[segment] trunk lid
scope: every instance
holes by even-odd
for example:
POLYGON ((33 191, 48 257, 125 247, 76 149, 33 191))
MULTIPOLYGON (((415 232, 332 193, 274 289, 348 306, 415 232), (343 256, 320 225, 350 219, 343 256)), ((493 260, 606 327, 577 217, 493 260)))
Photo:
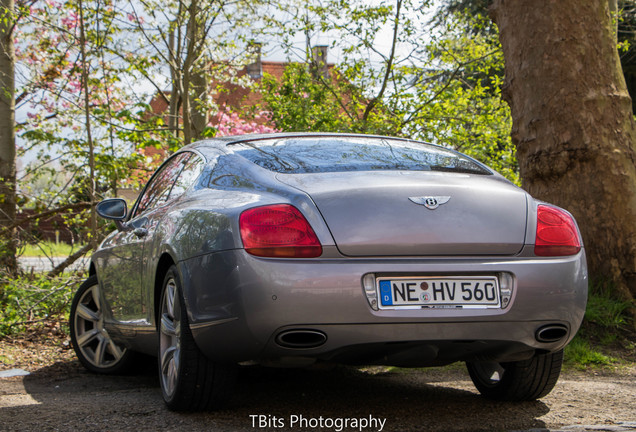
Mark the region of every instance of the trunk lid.
POLYGON ((348 256, 427 256, 472 255, 513 255, 518 253, 524 245, 527 219, 527 194, 515 186, 493 176, 474 175, 439 172, 398 172, 379 171, 308 174, 277 174, 279 180, 308 194, 314 201, 328 226, 341 253, 348 256))

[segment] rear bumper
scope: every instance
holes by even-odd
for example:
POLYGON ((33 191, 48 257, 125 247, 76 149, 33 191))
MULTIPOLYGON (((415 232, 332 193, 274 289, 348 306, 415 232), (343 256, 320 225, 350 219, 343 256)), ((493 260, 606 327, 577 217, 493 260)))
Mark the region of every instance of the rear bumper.
POLYGON ((239 249, 197 257, 180 263, 186 303, 195 340, 202 351, 213 360, 225 362, 253 361, 279 363, 318 359, 357 364, 436 365, 460 360, 493 359, 502 361, 527 358, 537 350, 555 351, 566 345, 577 331, 583 318, 587 296, 587 276, 584 251, 575 256, 555 259, 510 257, 502 258, 353 259, 349 258, 335 259, 289 260, 255 258, 239 249), (500 272, 512 273, 514 281, 512 300, 506 308, 482 310, 372 310, 364 293, 361 277, 367 273, 432 275, 441 274, 494 274, 500 272), (316 331, 325 335, 327 339, 318 346, 307 348, 284 347, 275 339, 283 332, 296 329, 316 331), (535 334, 540 327, 554 324, 562 326, 566 331, 564 337, 555 342, 539 342, 535 334))

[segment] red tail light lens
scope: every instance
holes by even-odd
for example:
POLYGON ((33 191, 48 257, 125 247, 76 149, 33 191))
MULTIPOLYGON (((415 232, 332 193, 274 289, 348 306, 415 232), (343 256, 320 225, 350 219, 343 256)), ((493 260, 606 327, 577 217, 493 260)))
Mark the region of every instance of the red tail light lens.
POLYGON ((320 256, 322 252, 322 247, 315 233, 306 219, 294 206, 286 204, 278 204, 254 208, 245 211, 240 215, 239 222, 241 236, 245 250, 252 255, 267 257, 302 258, 311 258, 320 256))
POLYGON ((577 254, 581 248, 581 244, 574 220, 570 215, 563 211, 556 208, 544 205, 539 205, 537 211, 537 227, 534 253, 538 256, 565 256, 577 254))

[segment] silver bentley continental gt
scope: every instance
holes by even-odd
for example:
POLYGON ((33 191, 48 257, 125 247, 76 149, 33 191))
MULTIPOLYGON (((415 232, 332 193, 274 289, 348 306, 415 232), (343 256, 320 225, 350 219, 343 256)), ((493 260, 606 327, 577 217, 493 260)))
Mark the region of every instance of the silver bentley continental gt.
POLYGON ((98 213, 118 226, 92 256, 89 275, 73 299, 70 321, 73 346, 82 365, 96 373, 120 373, 130 366, 138 352, 157 356, 161 389, 168 408, 175 410, 217 409, 227 398, 239 365, 259 363, 266 366, 297 367, 322 362, 356 365, 435 366, 464 361, 476 387, 485 397, 501 400, 533 400, 549 393, 559 377, 564 346, 573 338, 583 318, 587 295, 587 273, 584 246, 574 218, 565 210, 537 200, 480 162, 447 148, 405 139, 347 134, 276 134, 217 138, 192 144, 175 153, 156 171, 129 212, 123 199, 107 199, 97 206, 98 213))

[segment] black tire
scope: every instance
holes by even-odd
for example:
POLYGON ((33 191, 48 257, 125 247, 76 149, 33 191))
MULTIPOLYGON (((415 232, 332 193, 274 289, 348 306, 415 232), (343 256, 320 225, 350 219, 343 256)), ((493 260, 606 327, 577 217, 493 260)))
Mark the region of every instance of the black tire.
POLYGON ((133 363, 134 353, 123 346, 114 342, 104 328, 103 323, 104 316, 99 295, 99 287, 96 275, 92 275, 80 286, 74 297, 71 307, 69 323, 72 345, 78 358, 83 366, 90 371, 102 374, 122 374, 129 371, 133 363))
POLYGON ((232 365, 224 365, 211 361, 203 355, 197 346, 190 330, 180 280, 175 266, 171 266, 164 279, 162 287, 161 300, 158 306, 159 313, 159 350, 158 354, 159 374, 163 398, 168 408, 177 411, 190 411, 213 410, 221 407, 228 401, 236 376, 236 368, 232 365))
POLYGON ((559 377, 563 360, 563 350, 554 353, 538 354, 528 360, 504 363, 490 362, 467 362, 467 369, 475 386, 483 396, 491 399, 503 401, 532 401, 546 396, 554 387, 559 377))

